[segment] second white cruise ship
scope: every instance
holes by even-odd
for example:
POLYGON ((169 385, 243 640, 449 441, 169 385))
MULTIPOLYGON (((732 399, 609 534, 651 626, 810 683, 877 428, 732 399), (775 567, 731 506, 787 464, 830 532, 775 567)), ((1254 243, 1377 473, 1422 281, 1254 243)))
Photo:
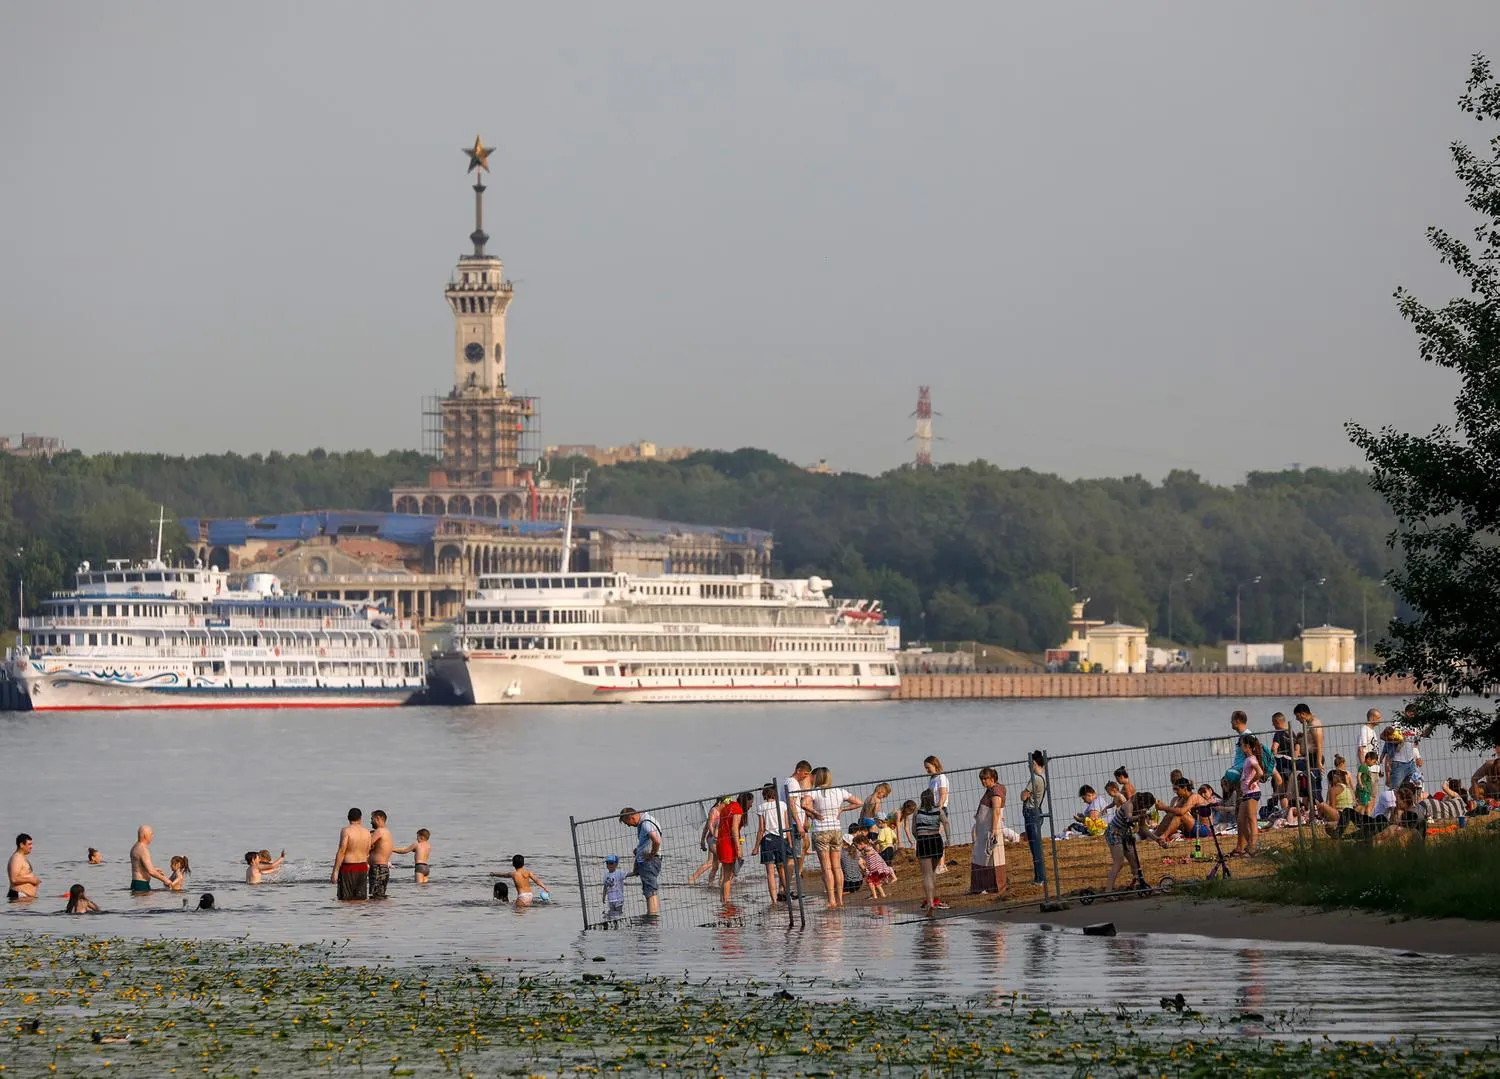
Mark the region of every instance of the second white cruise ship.
POLYGON ((618 573, 564 572, 484 576, 468 600, 449 647, 433 659, 432 674, 440 693, 463 703, 485 704, 745 701, 749 700, 848 701, 887 699, 900 687, 892 637, 897 627, 887 624, 877 603, 832 599, 825 578, 768 579, 755 575, 672 575, 644 577, 618 573))

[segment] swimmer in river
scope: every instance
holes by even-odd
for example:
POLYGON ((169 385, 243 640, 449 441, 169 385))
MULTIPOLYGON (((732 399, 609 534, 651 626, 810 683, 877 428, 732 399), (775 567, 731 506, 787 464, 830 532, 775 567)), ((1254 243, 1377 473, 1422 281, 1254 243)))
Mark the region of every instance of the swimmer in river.
POLYGON ((362 810, 352 807, 347 813, 348 825, 341 830, 339 844, 330 880, 337 884, 336 895, 340 901, 361 901, 368 898, 369 879, 368 862, 371 843, 371 834, 362 823, 362 810))
POLYGON ((273 859, 268 849, 263 849, 257 852, 262 871, 269 872, 278 869, 285 860, 286 855, 284 848, 280 853, 280 858, 273 859))
POLYGON ((203 893, 200 897, 197 910, 202 911, 211 911, 215 909, 215 898, 213 893, 203 893))
POLYGON ((417 830, 415 843, 399 848, 394 848, 391 853, 398 854, 415 853, 415 882, 419 884, 429 883, 430 863, 430 831, 425 828, 417 830))
POLYGON ((529 906, 537 897, 537 893, 546 893, 545 883, 531 871, 525 868, 525 858, 518 853, 512 860, 513 870, 507 871, 491 872, 491 876, 511 879, 515 884, 517 890, 516 901, 517 906, 529 906))
POLYGON ((245 853, 244 859, 247 866, 245 879, 247 884, 254 885, 262 883, 262 874, 278 870, 284 862, 284 857, 268 863, 262 860, 261 852, 250 851, 245 853))
POLYGON ((86 896, 84 886, 78 882, 71 886, 65 910, 66 914, 76 914, 99 913, 101 909, 86 896))
POLYGON ((155 879, 170 887, 170 881, 166 873, 152 865, 149 848, 154 836, 153 829, 148 825, 141 825, 138 831, 137 842, 130 848, 131 877, 130 890, 135 893, 151 892, 151 880, 155 879))
POLYGON ((87 864, 94 865, 102 864, 102 856, 96 848, 91 847, 87 849, 87 864))
POLYGON ((8 888, 7 899, 12 902, 21 901, 29 901, 35 899, 40 881, 34 872, 29 857, 33 848, 33 839, 29 834, 21 833, 16 836, 16 848, 8 863, 8 888))

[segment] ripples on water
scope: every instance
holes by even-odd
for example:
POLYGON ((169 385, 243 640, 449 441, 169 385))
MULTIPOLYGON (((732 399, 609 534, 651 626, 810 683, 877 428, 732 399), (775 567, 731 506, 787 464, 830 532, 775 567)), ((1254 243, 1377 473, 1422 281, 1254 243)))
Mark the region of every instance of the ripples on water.
MULTIPOLYGON (((959 919, 930 923, 851 911, 841 917, 810 913, 806 931, 757 924, 715 929, 632 928, 581 934, 567 817, 610 813, 626 802, 645 804, 782 772, 800 757, 831 762, 848 779, 916 770, 932 751, 956 766, 1018 757, 1037 744, 1059 752, 1217 735, 1236 703, 1261 716, 1287 702, 1172 701, 906 702, 887 705, 445 709, 310 712, 0 715, 0 755, 11 769, 0 799, 0 829, 32 833, 43 899, 0 912, 0 931, 345 942, 350 959, 486 963, 598 971, 595 954, 621 974, 795 980, 807 994, 1007 998, 1013 992, 1065 1007, 1154 1009, 1160 997, 1179 992, 1213 1019, 1258 1012, 1277 1030, 1320 1031, 1370 1039, 1418 1033, 1479 1039, 1493 1032, 1492 998, 1500 986, 1492 959, 1402 958, 1393 951, 1163 936, 1090 938, 1077 933, 959 919), (339 905, 327 878, 347 807, 387 809, 399 844, 421 826, 433 830, 433 884, 415 886, 407 857, 394 868, 388 902, 339 905), (184 893, 131 897, 125 855, 140 822, 156 826, 155 861, 186 853, 196 869, 184 893), (555 903, 520 911, 492 901, 489 869, 506 868, 519 851, 552 889, 555 903), (243 884, 243 851, 266 847, 289 852, 288 866, 267 884, 243 884), (75 880, 108 912, 81 920, 56 913, 75 880), (220 910, 207 914, 181 908, 214 891, 220 910), (102 849, 107 864, 89 867, 82 856, 89 845, 102 849)), ((1357 720, 1374 701, 1320 701, 1325 722, 1357 720)), ((621 827, 620 852, 629 850, 632 833, 621 827)), ((1401 948, 1397 925, 1384 945, 1401 948)))

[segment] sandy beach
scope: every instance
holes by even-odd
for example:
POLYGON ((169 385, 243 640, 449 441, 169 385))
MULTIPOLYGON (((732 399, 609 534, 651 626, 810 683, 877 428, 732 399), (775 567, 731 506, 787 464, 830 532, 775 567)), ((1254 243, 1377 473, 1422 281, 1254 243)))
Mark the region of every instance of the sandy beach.
POLYGON ((1185 934, 1218 938, 1379 947, 1405 952, 1459 955, 1500 955, 1500 924, 1456 919, 1413 919, 1356 910, 1332 910, 1180 896, 1170 896, 1083 905, 1074 903, 1067 910, 1045 914, 1033 906, 963 912, 963 916, 1016 923, 1045 924, 1074 929, 1093 923, 1112 922, 1120 933, 1185 934))

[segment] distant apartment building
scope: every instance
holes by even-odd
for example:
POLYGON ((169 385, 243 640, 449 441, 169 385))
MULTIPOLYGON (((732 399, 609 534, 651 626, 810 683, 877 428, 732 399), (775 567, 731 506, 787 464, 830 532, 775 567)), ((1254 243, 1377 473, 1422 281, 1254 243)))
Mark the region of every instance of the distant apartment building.
POLYGON ((0 436, 0 452, 14 456, 31 457, 50 457, 58 453, 65 452, 66 448, 61 439, 49 436, 31 435, 22 433, 19 443, 13 443, 9 436, 0 436))
POLYGON ((692 447, 661 447, 653 442, 643 440, 638 442, 621 446, 603 447, 587 444, 566 444, 546 447, 546 455, 551 458, 586 457, 600 465, 609 465, 645 461, 657 461, 668 462, 682 459, 697 451, 692 447))

